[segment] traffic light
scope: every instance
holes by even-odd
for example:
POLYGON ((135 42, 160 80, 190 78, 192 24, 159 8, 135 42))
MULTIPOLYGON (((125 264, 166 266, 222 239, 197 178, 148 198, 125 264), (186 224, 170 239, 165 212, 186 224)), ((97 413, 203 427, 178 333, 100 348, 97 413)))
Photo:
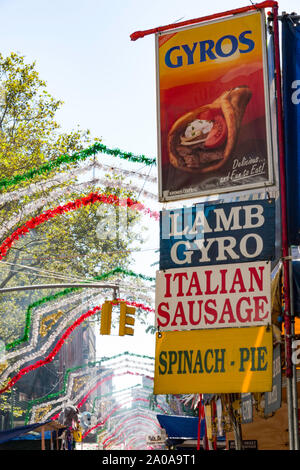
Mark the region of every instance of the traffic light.
POLYGON ((135 315, 135 310, 137 310, 133 307, 129 307, 125 302, 121 302, 120 305, 120 313, 119 332, 119 336, 129 335, 133 335, 134 333, 134 329, 130 327, 126 326, 129 325, 133 326, 135 322, 135 318, 132 316, 135 315))
POLYGON ((112 303, 106 300, 102 306, 101 313, 101 319, 100 334, 103 335, 109 335, 111 330, 112 309, 112 303))

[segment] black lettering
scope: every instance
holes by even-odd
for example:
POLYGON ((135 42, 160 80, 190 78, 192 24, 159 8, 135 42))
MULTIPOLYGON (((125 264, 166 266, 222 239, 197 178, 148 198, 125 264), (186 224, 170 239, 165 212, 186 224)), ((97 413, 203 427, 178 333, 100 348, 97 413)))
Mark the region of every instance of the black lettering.
POLYGON ((194 366, 193 373, 203 373, 202 358, 200 349, 199 351, 198 349, 195 362, 194 366), (196 369, 197 365, 198 367, 198 372, 196 369))
POLYGON ((244 367, 244 363, 248 361, 250 356, 250 352, 248 348, 239 348, 240 350, 240 367, 239 371, 241 372, 245 371, 244 367))
POLYGON ((213 356, 213 350, 209 349, 205 352, 204 362, 204 366, 207 373, 211 373, 213 369, 213 364, 209 369, 208 366, 207 362, 208 358, 208 354, 211 354, 212 358, 213 356))
POLYGON ((189 373, 192 373, 192 362, 193 350, 189 350, 191 351, 184 351, 184 368, 183 373, 186 373, 186 366, 187 364, 188 368, 189 373))
POLYGON ((264 345, 264 347, 259 347, 257 348, 258 352, 258 364, 257 369, 258 371, 262 371, 266 370, 268 362, 264 362, 266 363, 263 365, 265 358, 264 354, 266 353, 267 355, 267 349, 264 345))
POLYGON ((169 365, 168 374, 173 374, 172 367, 177 361, 177 355, 176 351, 169 351, 169 365))
POLYGON ((215 368, 214 372, 225 372, 224 366, 225 354, 225 349, 215 349, 215 368), (220 362, 221 366, 220 370, 219 371, 218 365, 220 362), (221 353, 221 357, 218 357, 218 354, 221 353))
POLYGON ((159 374, 164 375, 166 372, 167 367, 167 363, 165 359, 166 359, 166 352, 164 351, 162 351, 159 356, 159 364, 161 364, 163 367, 163 369, 159 366, 159 374))

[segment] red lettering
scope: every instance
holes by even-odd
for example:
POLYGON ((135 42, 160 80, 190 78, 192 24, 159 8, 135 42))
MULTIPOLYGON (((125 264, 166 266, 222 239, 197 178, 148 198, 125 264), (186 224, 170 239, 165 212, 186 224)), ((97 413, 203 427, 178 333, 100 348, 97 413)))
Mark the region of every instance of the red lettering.
POLYGON ((176 278, 178 278, 178 286, 177 297, 185 295, 184 294, 182 289, 183 279, 183 278, 188 279, 188 277, 187 273, 183 272, 178 273, 174 274, 173 280, 175 281, 176 278))
POLYGON ((239 292, 246 292, 246 289, 243 280, 240 268, 239 268, 237 269, 236 269, 233 281, 232 286, 229 292, 231 293, 235 293, 236 291, 234 287, 236 283, 237 284, 241 287, 240 288, 239 292))
POLYGON ((217 311, 216 309, 209 306, 210 302, 211 303, 216 307, 216 300, 212 299, 210 299, 206 301, 205 306, 205 310, 206 314, 211 315, 213 317, 210 321, 205 314, 205 323, 208 324, 213 324, 216 322, 217 318, 217 311))
POLYGON ((178 302, 177 306, 173 320, 171 324, 172 326, 180 326, 186 325, 188 324, 185 318, 184 308, 183 307, 182 302, 178 302), (177 318, 181 318, 181 321, 180 325, 177 324, 177 318))
POLYGON ((208 295, 216 294, 218 292, 219 286, 217 286, 213 292, 211 289, 211 279, 212 271, 205 271, 207 282, 207 286, 205 294, 208 295))
POLYGON ((225 323, 224 316, 226 315, 230 316, 229 317, 228 323, 235 323, 235 321, 231 305, 230 300, 231 299, 227 298, 224 303, 223 309, 219 323, 225 323))
POLYGON ((249 268, 250 276, 250 285, 249 292, 253 292, 254 291, 253 282, 253 278, 255 278, 256 283, 260 291, 264 290, 263 289, 263 275, 264 267, 263 266, 259 267, 260 274, 260 278, 256 268, 252 267, 249 268))
POLYGON ((187 296, 191 296, 192 294, 191 290, 192 288, 196 288, 196 291, 194 295, 202 295, 202 293, 199 282, 198 276, 196 272, 193 272, 192 274, 191 281, 189 285, 189 288, 186 294, 187 296))
POLYGON ((193 325, 198 325, 201 321, 201 311, 203 300, 199 300, 201 301, 197 301, 199 307, 198 314, 198 319, 196 320, 194 320, 194 307, 195 301, 188 301, 189 309, 189 322, 193 325))
POLYGON ((245 309, 245 311, 247 315, 246 317, 242 317, 241 312, 241 305, 243 301, 247 302, 249 306, 251 305, 251 301, 249 297, 243 297, 239 299, 236 305, 236 311, 237 319, 241 322, 250 322, 251 320, 251 314, 253 310, 252 308, 245 309))
POLYGON ((160 316, 164 318, 165 320, 164 322, 160 320, 161 319, 157 317, 157 325, 163 327, 167 326, 170 320, 170 316, 168 311, 163 310, 163 307, 167 307, 165 308, 169 309, 169 303, 167 302, 162 302, 158 305, 157 312, 158 316, 160 316))
POLYGON ((221 279, 221 288, 219 293, 222 294, 223 294, 227 293, 226 284, 226 275, 227 271, 226 269, 222 269, 221 271, 220 269, 221 279))
POLYGON ((166 290, 164 296, 165 297, 171 297, 172 295, 171 296, 170 285, 170 281, 172 274, 170 273, 166 273, 168 274, 163 274, 165 275, 166 285, 166 290))
POLYGON ((253 297, 254 303, 254 313, 255 311, 254 321, 261 321, 265 319, 269 315, 269 311, 268 311, 264 314, 264 307, 265 307, 264 303, 260 304, 260 301, 262 301, 266 303, 267 305, 268 301, 268 300, 266 296, 255 296, 257 297, 253 297), (261 313, 265 315, 261 317, 260 317, 259 313, 261 313))

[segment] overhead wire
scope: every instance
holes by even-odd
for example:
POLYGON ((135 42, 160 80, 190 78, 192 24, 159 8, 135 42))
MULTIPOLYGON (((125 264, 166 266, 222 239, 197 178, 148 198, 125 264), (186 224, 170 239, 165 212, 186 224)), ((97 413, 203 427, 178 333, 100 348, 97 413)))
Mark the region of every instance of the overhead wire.
MULTIPOLYGON (((36 273, 41 277, 45 277, 47 278, 52 277, 48 274, 52 272, 53 277, 66 281, 71 282, 78 281, 76 282, 81 282, 86 284, 95 280, 91 279, 72 277, 74 278, 61 275, 61 277, 56 277, 54 272, 48 271, 44 271, 45 274, 43 274, 43 270, 39 270, 39 268, 35 268, 23 265, 16 263, 16 266, 22 266, 20 267, 31 269, 35 271, 39 271, 36 273)), ((123 283, 118 280, 118 285, 120 289, 125 289, 123 288, 132 289, 134 286, 131 284, 127 283, 123 283)), ((143 291, 152 290, 152 286, 139 286, 139 290, 143 291)), ((8 262, 0 261, 0 269, 1 267, 1 263, 10 265, 14 266, 14 264, 8 262)), ((23 272, 20 270, 16 270, 12 272, 21 273, 23 272)))
MULTIPOLYGON (((1 264, 8 265, 16 267, 20 267, 24 269, 28 269, 29 270, 34 271, 41 277, 54 277, 58 279, 60 279, 71 282, 74 281, 83 282, 87 282, 87 278, 81 278, 74 276, 66 275, 56 272, 48 270, 45 270, 31 266, 25 265, 18 263, 12 263, 0 260, 0 266, 1 268, 1 264)), ((21 269, 13 272, 22 273, 21 269)))

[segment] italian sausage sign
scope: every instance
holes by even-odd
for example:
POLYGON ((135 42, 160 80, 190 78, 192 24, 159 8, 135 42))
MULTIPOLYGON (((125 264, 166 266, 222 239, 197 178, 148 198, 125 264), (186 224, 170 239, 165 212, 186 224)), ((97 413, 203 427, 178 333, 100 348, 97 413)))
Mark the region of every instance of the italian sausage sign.
POLYGON ((196 329, 212 329, 232 327, 259 326, 271 324, 271 306, 270 263, 263 261, 258 262, 176 269, 172 269, 164 271, 158 271, 156 277, 155 323, 159 331, 191 330, 196 329))
POLYGON ((206 194, 228 192, 264 186, 273 183, 268 85, 264 11, 259 11, 238 15, 225 19, 203 23, 188 28, 184 28, 156 34, 156 41, 158 116, 159 198, 161 202, 193 197, 206 194))

